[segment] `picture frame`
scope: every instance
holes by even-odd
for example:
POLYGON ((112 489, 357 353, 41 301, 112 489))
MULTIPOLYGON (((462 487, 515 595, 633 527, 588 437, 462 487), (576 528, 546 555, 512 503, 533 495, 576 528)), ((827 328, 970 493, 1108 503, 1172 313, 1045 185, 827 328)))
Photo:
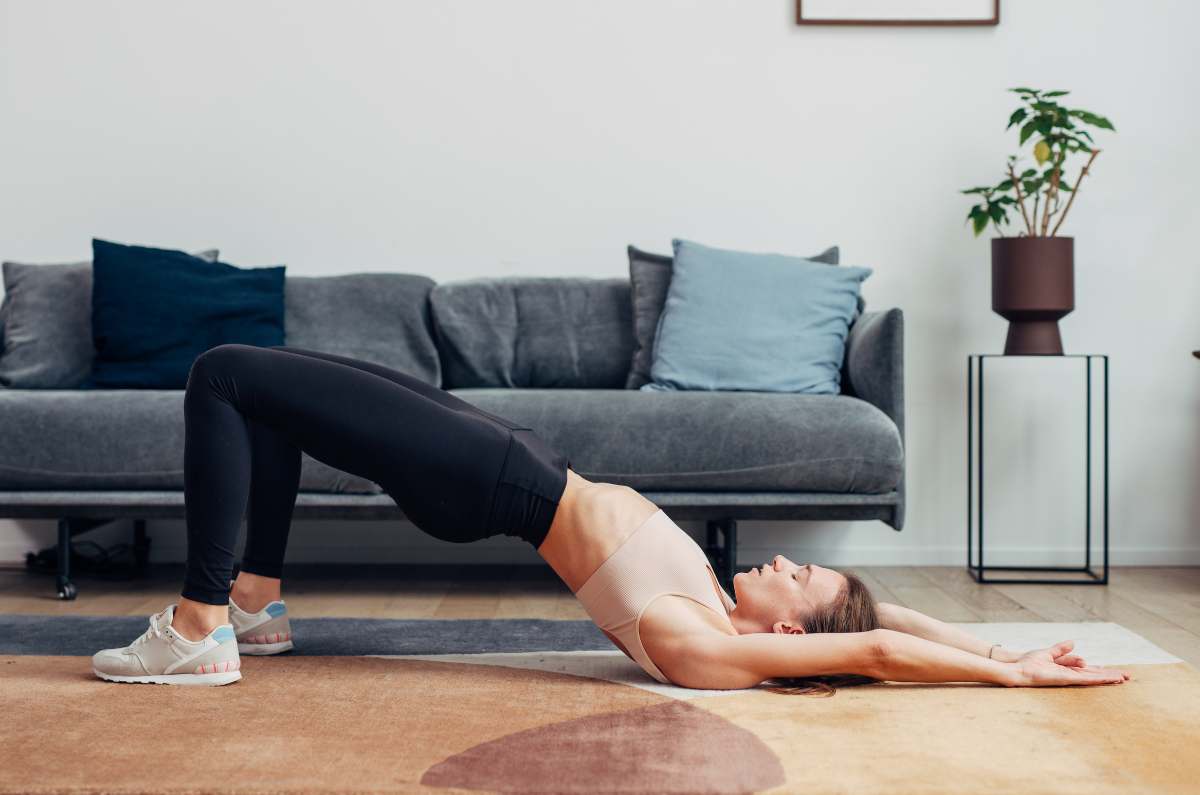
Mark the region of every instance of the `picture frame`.
POLYGON ((799 25, 872 26, 996 26, 1000 20, 1000 0, 796 0, 796 20, 799 25))

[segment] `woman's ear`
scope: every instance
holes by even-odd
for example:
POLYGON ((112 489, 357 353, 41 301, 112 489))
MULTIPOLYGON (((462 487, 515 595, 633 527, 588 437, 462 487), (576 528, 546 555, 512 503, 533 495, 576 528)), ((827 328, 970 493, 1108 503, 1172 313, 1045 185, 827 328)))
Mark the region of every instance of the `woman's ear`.
POLYGON ((780 634, 805 634, 804 628, 800 625, 785 621, 776 621, 772 627, 772 632, 780 634))

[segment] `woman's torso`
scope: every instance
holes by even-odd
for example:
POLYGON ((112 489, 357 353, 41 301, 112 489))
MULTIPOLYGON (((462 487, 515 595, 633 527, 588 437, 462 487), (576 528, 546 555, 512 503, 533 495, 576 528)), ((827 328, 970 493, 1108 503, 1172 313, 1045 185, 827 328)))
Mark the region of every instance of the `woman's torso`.
POLYGON ((703 550, 652 502, 627 487, 610 484, 591 484, 589 498, 580 515, 587 518, 575 524, 575 534, 569 543, 576 557, 561 575, 599 627, 628 656, 658 681, 668 682, 671 660, 664 650, 679 633, 716 632, 736 635, 728 616, 735 603, 720 587, 703 550))

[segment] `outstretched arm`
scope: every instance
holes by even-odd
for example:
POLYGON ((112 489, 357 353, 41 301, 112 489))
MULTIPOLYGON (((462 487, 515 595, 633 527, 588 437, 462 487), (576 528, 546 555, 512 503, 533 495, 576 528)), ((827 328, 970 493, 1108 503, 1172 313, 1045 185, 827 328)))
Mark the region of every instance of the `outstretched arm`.
MULTIPOLYGON (((987 658, 992 643, 910 608, 886 602, 877 602, 876 607, 882 626, 887 629, 902 632, 979 655, 987 658)), ((998 646, 991 654, 991 658, 1003 662, 1014 662, 1020 658, 1021 654, 998 646)))
POLYGON ((671 673, 672 680, 681 686, 710 689, 729 689, 753 687, 767 679, 834 674, 858 674, 882 680, 933 682, 966 681, 1014 685, 1012 665, 965 652, 948 646, 887 629, 852 633, 750 633, 739 635, 706 634, 682 639, 680 648, 668 657, 675 660, 671 673))
POLYGON ((858 674, 877 679, 907 682, 977 682, 1009 686, 1077 685, 1125 681, 1122 671, 1099 668, 1074 668, 1054 663, 1054 658, 1070 651, 1070 642, 1022 656, 1021 662, 1003 662, 888 628, 855 633, 751 633, 736 635, 705 634, 681 637, 666 656, 673 661, 669 678, 679 686, 709 689, 733 689, 754 687, 767 679, 835 674, 858 674))
MULTIPOLYGON (((881 622, 886 629, 911 635, 985 657, 994 644, 912 609, 890 603, 880 602, 875 605, 881 622)), ((1072 653, 1073 641, 1066 641, 1044 649, 1039 649, 1023 652, 1010 651, 998 646, 991 652, 991 659, 1014 664, 1019 669, 1037 669, 1047 661, 1088 673, 1110 673, 1117 670, 1088 665, 1082 657, 1072 653)), ((1062 672, 1052 668, 1046 673, 1053 678, 1062 672)))

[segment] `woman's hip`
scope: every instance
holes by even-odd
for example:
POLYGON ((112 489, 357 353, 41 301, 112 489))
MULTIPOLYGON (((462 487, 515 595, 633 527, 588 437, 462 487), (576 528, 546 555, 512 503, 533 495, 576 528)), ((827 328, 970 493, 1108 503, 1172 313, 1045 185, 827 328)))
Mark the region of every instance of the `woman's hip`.
POLYGON ((548 533, 559 501, 566 487, 569 458, 555 451, 530 429, 509 430, 504 456, 488 455, 463 456, 450 473, 445 466, 427 478, 407 478, 394 482, 379 482, 381 486, 404 511, 408 519, 425 532, 440 539, 457 543, 467 543, 497 535, 508 535, 524 539, 537 548, 548 533))

